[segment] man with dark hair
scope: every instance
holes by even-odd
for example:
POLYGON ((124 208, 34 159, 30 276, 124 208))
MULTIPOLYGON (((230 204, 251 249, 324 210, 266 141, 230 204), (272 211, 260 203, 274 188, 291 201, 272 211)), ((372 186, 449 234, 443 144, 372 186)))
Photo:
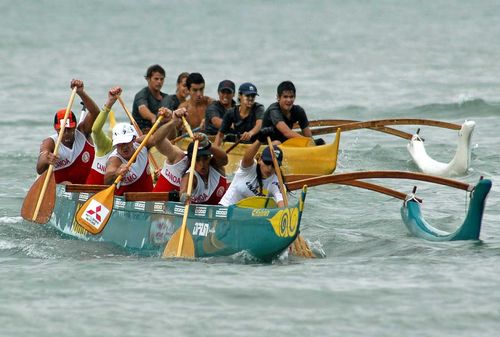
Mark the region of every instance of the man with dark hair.
POLYGON ((294 84, 290 81, 285 81, 280 83, 277 89, 277 102, 271 104, 267 109, 264 114, 262 125, 263 128, 268 127, 275 127, 275 132, 271 135, 271 139, 276 141, 283 142, 290 138, 305 136, 306 137, 312 137, 312 133, 309 127, 309 122, 305 111, 300 105, 293 105, 296 97, 296 90, 294 84), (293 126, 297 121, 302 131, 302 135, 292 130, 293 126))
POLYGON ((205 114, 205 133, 208 135, 216 135, 222 124, 223 117, 227 111, 236 105, 236 103, 233 98, 235 93, 235 85, 233 81, 228 80, 224 80, 219 83, 218 88, 218 92, 219 100, 212 102, 207 108, 205 114))
POLYGON ((204 96, 205 82, 203 76, 199 73, 190 73, 186 81, 186 84, 189 92, 190 98, 183 103, 179 105, 179 108, 186 108, 188 112, 188 117, 186 118, 191 127, 195 128, 199 127, 203 129, 204 125, 204 121, 205 113, 207 106, 213 101, 209 96, 204 96))
POLYGON ((151 66, 148 68, 145 76, 148 86, 140 90, 135 96, 133 104, 132 114, 139 127, 143 133, 147 133, 152 126, 156 121, 159 108, 165 104, 164 100, 168 95, 165 93, 161 92, 165 77, 165 70, 160 65, 156 64, 151 66))
POLYGON ((189 94, 187 87, 187 78, 190 74, 186 72, 182 72, 177 78, 176 87, 176 95, 169 95, 165 100, 165 106, 172 111, 177 110, 177 109, 181 103, 185 102, 189 94))

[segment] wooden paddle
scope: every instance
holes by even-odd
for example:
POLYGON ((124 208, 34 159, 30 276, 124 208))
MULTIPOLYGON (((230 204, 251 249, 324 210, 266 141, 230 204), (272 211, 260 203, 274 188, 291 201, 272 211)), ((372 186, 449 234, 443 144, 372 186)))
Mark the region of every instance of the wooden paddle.
MULTIPOLYGON (((98 234, 104 229, 111 215, 114 202, 114 194, 118 183, 122 180, 123 176, 119 174, 111 186, 95 194, 84 203, 76 215, 76 221, 89 232, 93 234, 98 234)), ((156 129, 163 118, 162 114, 157 120, 127 163, 126 166, 128 168, 132 165, 140 152, 156 129)))
MULTIPOLYGON (((130 112, 127 108, 121 96, 118 96, 118 100, 128 117, 130 121, 134 127, 136 131, 139 136, 142 136, 142 131, 139 127, 134 118, 130 112)), ((157 162, 152 154, 148 152, 148 156, 149 160, 153 166, 153 168, 155 172, 159 170, 160 168, 159 164, 157 162)))
MULTIPOLYGON (((55 178, 53 171, 54 165, 50 164, 47 170, 37 179, 28 192, 24 200, 21 210, 21 216, 26 220, 42 224, 47 223, 51 217, 55 202, 56 187, 55 178)), ((53 154, 57 156, 59 148, 66 126, 66 121, 69 115, 78 88, 74 87, 70 96, 70 97, 59 133, 54 149, 53 154)))
MULTIPOLYGON (((185 203, 182 223, 180 229, 175 232, 170 239, 167 244, 162 255, 163 258, 177 257, 188 258, 195 258, 194 242, 190 233, 186 231, 189 208, 191 201, 191 197, 196 159, 198 148, 199 140, 195 139, 189 173, 187 191, 187 197, 185 203)), ((192 138, 194 137, 190 126, 184 117, 182 118, 184 126, 192 138)))
MULTIPOLYGON (((173 144, 177 143, 179 141, 184 138, 190 137, 190 133, 188 132, 185 133, 173 139, 171 142, 173 144)), ((193 129, 192 128, 191 132, 198 132, 200 128, 201 127, 197 127, 193 129)))
MULTIPOLYGON (((273 145, 270 137, 268 135, 267 140, 270 152, 273 162, 274 169, 278 179, 280 189, 282 194, 285 207, 288 207, 288 200, 286 188, 284 184, 283 179, 279 165, 276 157, 274 151, 273 145)), ((298 234, 292 245, 292 250, 295 255, 310 258, 316 257, 312 252, 303 238, 298 234)))
POLYGON ((240 138, 225 151, 227 155, 229 153, 241 143, 241 138, 240 138))

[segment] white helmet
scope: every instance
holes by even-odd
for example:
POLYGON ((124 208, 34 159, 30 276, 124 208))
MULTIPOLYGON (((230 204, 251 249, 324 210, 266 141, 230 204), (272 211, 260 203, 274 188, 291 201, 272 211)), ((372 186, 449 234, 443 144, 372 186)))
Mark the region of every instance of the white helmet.
POLYGON ((138 136, 137 132, 136 131, 132 125, 128 123, 119 123, 117 124, 116 124, 112 131, 113 135, 112 138, 113 142, 112 145, 115 146, 118 144, 127 143, 131 142, 134 138, 138 136))

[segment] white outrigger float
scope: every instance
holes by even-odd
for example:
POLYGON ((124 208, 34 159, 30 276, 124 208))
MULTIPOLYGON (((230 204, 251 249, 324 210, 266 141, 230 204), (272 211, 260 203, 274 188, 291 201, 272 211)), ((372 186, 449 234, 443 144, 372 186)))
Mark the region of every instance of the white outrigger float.
POLYGON ((474 121, 465 121, 462 125, 435 120, 423 119, 413 119, 402 118, 398 119, 389 119, 366 121, 344 120, 320 120, 310 121, 310 125, 313 135, 320 135, 334 132, 339 128, 343 132, 365 128, 393 135, 405 139, 409 141, 407 148, 412 159, 420 170, 425 174, 436 175, 446 177, 461 176, 465 175, 470 167, 471 149, 471 138, 475 125, 474 121), (398 125, 421 125, 437 127, 454 130, 458 130, 458 141, 456 153, 452 160, 448 163, 443 163, 430 157, 426 151, 423 138, 420 137, 418 133, 412 134, 390 127, 398 125))
POLYGON ((440 162, 432 158, 427 154, 423 140, 418 133, 414 134, 407 146, 408 151, 419 170, 427 174, 436 175, 447 177, 461 176, 466 174, 470 166, 471 150, 471 139, 475 125, 475 121, 465 121, 462 125, 458 133, 458 141, 455 155, 450 162, 446 163, 440 162))

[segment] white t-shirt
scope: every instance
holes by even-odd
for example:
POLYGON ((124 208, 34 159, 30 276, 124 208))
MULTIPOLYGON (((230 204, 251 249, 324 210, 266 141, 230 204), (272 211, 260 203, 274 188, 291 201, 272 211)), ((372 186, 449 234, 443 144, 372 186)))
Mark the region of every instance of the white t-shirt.
MULTIPOLYGON (((227 206, 234 204, 245 198, 259 195, 259 186, 257 178, 257 173, 256 169, 257 163, 255 160, 252 166, 245 168, 241 167, 241 162, 239 167, 234 176, 229 188, 219 203, 220 205, 227 206)), ((283 200, 283 197, 279 188, 279 183, 276 174, 274 174, 269 177, 262 180, 262 194, 273 197, 277 203, 283 200)))

